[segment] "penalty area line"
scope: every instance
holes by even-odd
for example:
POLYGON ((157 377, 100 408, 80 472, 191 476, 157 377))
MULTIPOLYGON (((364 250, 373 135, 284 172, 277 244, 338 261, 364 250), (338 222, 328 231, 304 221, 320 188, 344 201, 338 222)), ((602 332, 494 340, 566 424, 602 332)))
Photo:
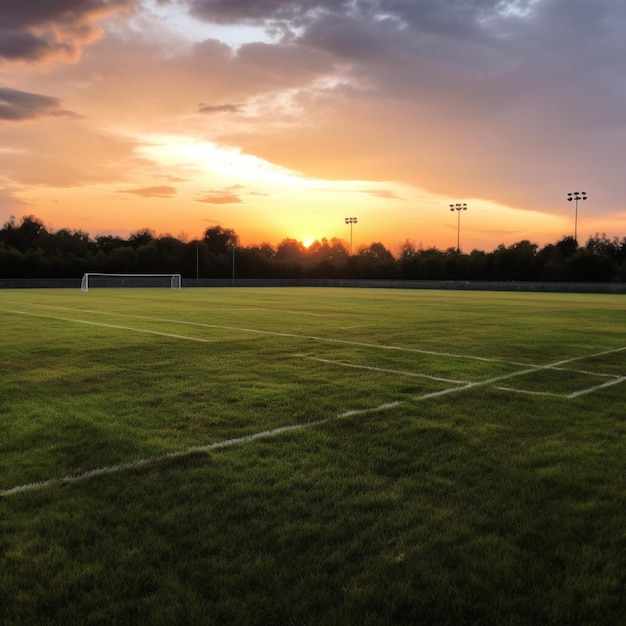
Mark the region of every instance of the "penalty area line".
POLYGON ((335 416, 306 423, 288 425, 236 438, 229 439, 204 445, 195 445, 179 451, 97 468, 73 475, 20 485, 0 491, 0 497, 4 497, 30 491, 37 491, 52 487, 73 484, 95 477, 118 473, 192 455, 230 447, 260 439, 274 437, 284 433, 302 430, 322 425, 343 418, 357 416, 387 410, 405 403, 401 401, 382 404, 373 408, 348 410, 335 416))
POLYGON ((453 379, 449 379, 421 373, 390 369, 391 368, 382 368, 371 366, 349 363, 342 361, 306 356, 302 356, 303 359, 318 362, 349 368, 367 370, 384 373, 389 373, 403 376, 423 378, 440 382, 462 385, 467 385, 466 381, 462 381, 453 379))
POLYGON ((615 377, 615 379, 607 381, 599 385, 592 387, 580 390, 571 393, 566 397, 570 398, 574 398, 593 392, 597 390, 618 384, 626 381, 626 377, 615 377))
MULTIPOLYGON (((225 330, 251 334, 289 338, 326 343, 345 345, 381 350, 402 352, 427 355, 465 360, 473 360, 492 363, 501 363, 521 367, 526 367, 542 369, 544 366, 537 366, 494 358, 482 357, 473 355, 442 352, 394 345, 376 344, 352 340, 295 333, 274 331, 217 324, 212 324, 164 318, 93 310, 73 309, 37 304, 39 308, 70 310, 85 313, 91 313, 156 322, 169 323, 202 328, 225 330)), ((195 341, 204 341, 188 336, 162 333, 129 327, 112 325, 93 321, 40 314, 22 311, 13 310, 7 312, 50 319, 88 324, 99 326, 157 334, 195 341)))
POLYGON ((119 330, 123 330, 156 335, 170 338, 186 340, 204 343, 214 343, 214 340, 187 336, 164 332, 113 324, 77 319, 59 317, 21 311, 9 311, 12 313, 35 317, 39 317, 61 321, 72 322, 94 326, 119 330))

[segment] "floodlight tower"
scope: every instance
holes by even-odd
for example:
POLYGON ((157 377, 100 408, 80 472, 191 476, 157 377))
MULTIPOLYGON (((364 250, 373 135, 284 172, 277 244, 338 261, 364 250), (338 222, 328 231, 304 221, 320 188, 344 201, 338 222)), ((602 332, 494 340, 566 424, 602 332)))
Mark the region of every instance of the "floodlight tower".
POLYGON ((587 196, 586 192, 572 192, 567 194, 567 200, 571 202, 573 199, 575 202, 575 231, 574 238, 577 244, 578 243, 577 234, 577 227, 578 205, 578 200, 586 200, 587 196))
POLYGON ((451 212, 457 211, 458 215, 457 236, 457 252, 460 252, 460 219, 461 211, 466 211, 468 207, 466 203, 458 203, 454 204, 450 204, 449 207, 451 212))
POLYGON ((356 217, 346 217, 345 219, 345 223, 350 225, 350 255, 352 255, 352 234, 353 224, 356 224, 358 220, 357 219, 356 217))

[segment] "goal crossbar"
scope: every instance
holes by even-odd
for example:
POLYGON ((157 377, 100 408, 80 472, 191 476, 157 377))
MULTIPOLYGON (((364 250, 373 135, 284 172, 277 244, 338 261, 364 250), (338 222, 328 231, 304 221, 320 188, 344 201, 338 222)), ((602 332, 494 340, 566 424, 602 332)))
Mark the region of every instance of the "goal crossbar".
POLYGON ((90 286, 115 287, 168 287, 173 290, 180 290, 182 285, 181 274, 174 274, 166 273, 162 274, 148 273, 110 273, 88 272, 83 275, 81 282, 81 291, 85 292, 89 291, 90 286))

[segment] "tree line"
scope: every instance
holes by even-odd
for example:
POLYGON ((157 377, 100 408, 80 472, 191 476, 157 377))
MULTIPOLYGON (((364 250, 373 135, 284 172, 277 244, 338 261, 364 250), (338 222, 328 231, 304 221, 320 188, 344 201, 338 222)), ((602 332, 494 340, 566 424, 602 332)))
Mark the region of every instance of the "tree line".
POLYGON ((572 281, 595 282, 626 281, 626 237, 612 239, 596 234, 582 246, 571 236, 540 248, 526 239, 509 246, 501 245, 491 252, 476 250, 466 254, 455 249, 419 248, 409 240, 404 242, 395 256, 380 242, 360 246, 352 255, 342 239, 322 239, 307 247, 295 239, 285 239, 275 247, 267 243, 244 247, 233 229, 217 226, 206 229, 202 238, 190 242, 168 235, 156 235, 149 227, 133 233, 127 239, 117 236, 103 235, 93 238, 83 231, 66 229, 51 231, 35 216, 23 216, 19 223, 11 216, 0 231, 0 278, 76 278, 87 272, 124 273, 179 273, 186 278, 239 278, 358 278, 424 280, 511 281, 572 281))

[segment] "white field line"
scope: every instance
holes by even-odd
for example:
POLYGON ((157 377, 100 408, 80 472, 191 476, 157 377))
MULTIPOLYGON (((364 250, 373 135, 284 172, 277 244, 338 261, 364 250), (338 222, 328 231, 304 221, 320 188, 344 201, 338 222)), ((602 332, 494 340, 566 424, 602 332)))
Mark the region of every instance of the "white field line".
POLYGON ((423 378, 435 381, 463 385, 467 382, 453 379, 449 379, 420 373, 370 366, 353 364, 342 361, 333 360, 314 357, 302 356, 303 359, 350 368, 368 370, 385 373, 391 373, 397 375, 423 378))
POLYGON ((610 349, 589 355, 583 355, 581 356, 563 360, 558 362, 552 363, 549 367, 557 369, 561 365, 590 358, 594 358, 623 351, 626 351, 626 346, 622 346, 622 347, 614 349, 610 349))
POLYGON ((570 397, 565 394, 561 394, 552 392, 536 391, 522 389, 518 389, 513 387, 501 386, 494 386, 495 389, 517 393, 527 395, 547 396, 565 398, 570 397))
POLYGON ((364 323, 362 324, 358 324, 346 326, 342 326, 338 327, 340 330, 348 330, 357 328, 370 327, 374 325, 370 323, 364 323))
POLYGON ((141 333, 152 334, 177 339, 188 340, 205 343, 215 343, 215 340, 191 337, 187 336, 163 332, 112 324, 109 324, 87 320, 83 320, 67 318, 55 317, 30 312, 14 311, 10 311, 13 313, 18 313, 23 315, 53 319, 60 321, 65 321, 121 330, 126 330, 141 333))
POLYGON ((619 378, 619 376, 612 374, 607 374, 585 370, 557 367, 551 367, 550 369, 557 371, 569 372, 574 373, 578 373, 590 376, 602 377, 607 378, 619 378))
MULTIPOLYGON (((294 424, 238 438, 201 446, 194 446, 181 451, 95 469, 81 474, 27 484, 0 491, 0 497, 31 490, 35 490, 62 484, 76 482, 95 476, 114 473, 198 452, 202 452, 234 445, 265 437, 275 436, 284 432, 299 430, 320 425, 339 418, 364 414, 385 410, 406 404, 404 400, 381 405, 370 409, 350 410, 332 417, 304 424, 294 424)), ((424 400, 474 388, 493 385, 493 383, 545 369, 556 369, 563 365, 588 358, 593 358, 626 350, 626 346, 618 348, 606 350, 593 354, 566 359, 550 364, 534 366, 524 365, 525 369, 489 379, 422 395, 414 399, 424 400)), ((459 358, 466 358, 489 362, 512 363, 495 359, 463 356, 397 347, 314 337, 300 335, 213 325, 188 323, 194 325, 256 333, 301 338, 394 350, 398 350, 459 358)), ((109 324, 19 311, 10 311, 11 313, 86 324, 153 334, 169 337, 209 343, 210 340, 109 324)), ((617 377, 598 386, 570 394, 567 398, 573 398, 600 388, 626 381, 626 377, 617 377)), ((126 317, 155 320, 149 317, 122 315, 126 317)), ((156 320, 187 324, 176 320, 156 320)))
POLYGON ((585 389, 573 392, 568 394, 545 391, 534 391, 505 386, 495 386, 496 389, 529 395, 539 395, 566 398, 574 398, 596 390, 601 388, 611 386, 623 382, 626 378, 611 374, 607 374, 577 369, 551 366, 547 366, 546 369, 563 372, 572 373, 577 373, 589 376, 611 379, 601 384, 597 385, 585 389))
MULTIPOLYGON (((312 422, 284 426, 254 434, 204 445, 193 446, 181 451, 99 468, 75 475, 71 475, 60 478, 26 484, 0 491, 0 497, 7 496, 22 492, 42 489, 53 486, 78 482, 96 476, 115 473, 160 462, 166 460, 181 457, 198 452, 205 452, 267 437, 275 436, 285 432, 296 431, 324 424, 337 419, 371 413, 389 409, 406 404, 405 400, 382 404, 374 408, 358 410, 350 410, 329 418, 312 422)), ((536 367, 504 375, 483 381, 471 383, 461 386, 419 396, 415 400, 424 400, 482 386, 489 386, 496 382, 536 371, 536 367)), ((554 364, 543 366, 543 369, 549 369, 555 366, 579 360, 618 352, 626 350, 626 346, 620 348, 605 351, 591 355, 564 360, 554 364)), ((626 381, 625 375, 595 387, 570 394, 566 398, 572 398, 608 386, 626 381)))
MULTIPOLYGON (((293 315, 300 315, 318 317, 332 317, 326 314, 315 313, 307 311, 301 311, 277 309, 272 309, 260 307, 216 307, 215 311, 254 311, 259 312, 282 313, 293 315)), ((77 310, 76 308, 71 310, 77 310)))
MULTIPOLYGON (((558 369, 564 369, 559 366, 590 358, 621 352, 626 350, 626 346, 618 348, 609 350, 605 350, 591 355, 584 355, 563 360, 550 364, 539 366, 528 367, 519 371, 503 375, 482 381, 469 383, 462 387, 450 388, 440 391, 433 392, 417 397, 416 400, 423 400, 450 394, 476 387, 490 386, 497 382, 519 376, 521 376, 541 370, 558 369)), ((626 381, 626 377, 615 377, 615 380, 610 380, 598 386, 570 394, 564 397, 570 398, 574 398, 579 395, 626 381)))
POLYGON ((585 394, 590 393, 598 389, 605 388, 626 381, 626 377, 624 376, 622 377, 617 377, 613 380, 606 381, 605 383, 596 386, 581 390, 571 393, 566 397, 570 398, 575 398, 585 394))
POLYGON ((402 404, 402 402, 390 402, 373 408, 356 410, 350 410, 332 417, 310 422, 283 426, 253 434, 204 445, 195 445, 179 451, 98 468, 70 476, 25 484, 0 491, 0 497, 8 496, 28 491, 40 490, 44 488, 79 482, 93 477, 117 473, 182 457, 197 453, 202 453, 229 447, 259 439, 273 437, 286 432, 291 432, 319 426, 334 420, 386 410, 402 404))
MULTIPOLYGON (((214 310, 219 311, 254 311, 261 312, 282 313, 294 315, 301 315, 319 317, 333 317, 329 315, 321 313, 315 313, 308 311, 301 311, 277 309, 272 309, 260 307, 215 307, 214 310)), ((4 302, 15 304, 31 306, 41 308, 57 310, 64 310, 80 312, 95 313, 117 315, 123 315, 125 314, 114 313, 98 310, 81 309, 72 307, 66 307, 21 301, 9 300, 5 300, 4 302)))
POLYGON ((612 379, 598 385, 566 394, 552 392, 534 391, 502 386, 497 386, 493 388, 521 394, 547 396, 558 397, 572 399, 592 392, 604 388, 618 384, 622 382, 626 381, 626 377, 611 376, 612 379))
MULTIPOLYGON (((76 310, 77 312, 101 314, 127 318, 213 329, 226 330, 252 334, 309 340, 324 343, 330 343, 355 346, 382 350, 395 351, 466 360, 474 360, 483 362, 507 364, 526 368, 543 369, 544 366, 492 358, 469 355, 464 355, 391 345, 377 344, 341 339, 258 329, 254 329, 232 326, 211 324, 145 316, 105 312, 92 310, 76 310)), ((167 336, 194 341, 204 342, 209 341, 194 337, 182 335, 177 335, 124 326, 120 326, 75 318, 68 318, 54 315, 15 310, 6 310, 10 313, 61 321, 89 324, 96 326, 121 329, 167 336)), ((62 308, 68 310, 75 310, 64 307, 46 307, 46 305, 36 305, 41 307, 52 308, 62 308)))

